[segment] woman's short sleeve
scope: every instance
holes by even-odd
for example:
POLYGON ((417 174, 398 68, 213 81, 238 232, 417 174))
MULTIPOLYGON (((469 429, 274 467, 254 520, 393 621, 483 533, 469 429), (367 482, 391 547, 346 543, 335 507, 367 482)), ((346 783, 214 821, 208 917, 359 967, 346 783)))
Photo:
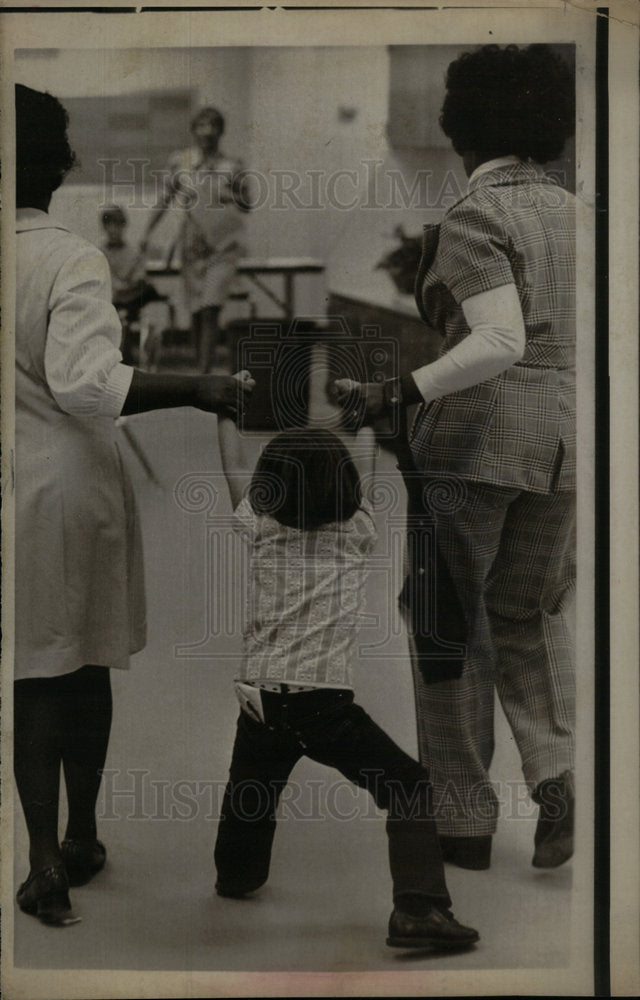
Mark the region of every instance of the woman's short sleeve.
POLYGON ((509 258, 509 238, 502 220, 490 204, 470 196, 451 209, 441 224, 438 248, 433 270, 448 289, 458 304, 471 297, 494 288, 513 283, 514 277, 509 258))

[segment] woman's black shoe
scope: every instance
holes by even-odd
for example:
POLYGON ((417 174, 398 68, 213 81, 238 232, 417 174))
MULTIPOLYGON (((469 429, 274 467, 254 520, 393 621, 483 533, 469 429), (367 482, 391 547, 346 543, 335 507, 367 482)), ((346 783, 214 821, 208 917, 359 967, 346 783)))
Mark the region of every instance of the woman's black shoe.
POLYGON ((440 835, 439 840, 443 861, 452 863, 467 870, 485 870, 490 867, 492 836, 479 836, 463 837, 440 835))
POLYGON ((468 947, 478 941, 480 936, 476 930, 460 924, 449 911, 445 912, 433 907, 425 917, 411 916, 396 908, 392 913, 389 922, 387 945, 391 947, 424 949, 430 951, 449 951, 468 947))
POLYGON ((574 844, 574 828, 575 794, 573 772, 565 771, 559 778, 542 781, 531 797, 541 806, 534 839, 535 850, 532 862, 533 866, 539 868, 556 868, 573 856, 574 844))
POLYGON ((19 888, 16 899, 21 910, 26 913, 37 916, 44 924, 62 926, 78 922, 80 918, 76 917, 72 910, 68 892, 69 883, 65 869, 61 864, 43 869, 36 873, 31 873, 28 878, 19 888))
POLYGON ((98 872, 104 867, 106 859, 106 848, 98 839, 83 840, 68 838, 62 841, 60 848, 70 886, 75 887, 85 885, 98 872))

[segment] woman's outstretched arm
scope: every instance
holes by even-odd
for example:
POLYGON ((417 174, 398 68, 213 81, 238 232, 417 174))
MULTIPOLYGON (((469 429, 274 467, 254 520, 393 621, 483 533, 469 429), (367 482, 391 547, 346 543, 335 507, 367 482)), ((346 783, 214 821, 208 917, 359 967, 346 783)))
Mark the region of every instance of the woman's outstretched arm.
POLYGON ((524 320, 515 284, 506 285, 480 293, 462 302, 462 309, 471 333, 441 358, 411 373, 422 398, 428 402, 443 395, 464 389, 493 377, 520 360, 523 356, 526 344, 524 320))
POLYGON ((204 375, 156 374, 134 369, 129 390, 127 394, 121 411, 122 415, 134 414, 154 409, 189 406, 211 412, 215 412, 225 409, 236 415, 241 410, 253 387, 252 380, 239 380, 233 376, 217 375, 204 375))
POLYGON ((169 168, 169 176, 164 178, 162 188, 154 206, 153 206, 140 244, 140 248, 143 253, 147 250, 148 242, 151 234, 167 211, 177 192, 178 186, 175 177, 176 164, 170 159, 169 168))
MULTIPOLYGON (((427 402, 487 380, 518 362, 523 356, 526 344, 525 325, 515 284, 506 284, 469 298, 460 304, 470 331, 468 336, 435 361, 416 370, 402 379, 404 403, 427 402)), ((367 417, 374 417, 383 413, 385 404, 383 383, 360 384, 347 379, 340 379, 334 383, 337 400, 342 405, 355 405, 359 396, 364 399, 367 417)))

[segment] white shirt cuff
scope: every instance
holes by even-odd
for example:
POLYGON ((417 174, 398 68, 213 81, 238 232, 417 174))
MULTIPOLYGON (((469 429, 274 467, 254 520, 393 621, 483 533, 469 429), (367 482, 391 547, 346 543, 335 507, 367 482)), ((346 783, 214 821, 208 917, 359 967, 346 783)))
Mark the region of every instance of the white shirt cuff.
POLYGON ((121 363, 117 363, 112 369, 101 393, 98 415, 103 416, 118 417, 121 413, 126 398, 130 388, 134 370, 132 366, 121 363))

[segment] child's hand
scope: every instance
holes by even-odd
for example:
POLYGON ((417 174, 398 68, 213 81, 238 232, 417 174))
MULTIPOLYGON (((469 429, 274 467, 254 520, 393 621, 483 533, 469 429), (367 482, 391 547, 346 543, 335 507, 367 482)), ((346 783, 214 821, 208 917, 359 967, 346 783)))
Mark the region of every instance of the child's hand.
POLYGON ((251 392, 255 387, 256 382, 255 381, 248 370, 243 370, 233 374, 233 378, 241 382, 245 388, 245 391, 251 392))

